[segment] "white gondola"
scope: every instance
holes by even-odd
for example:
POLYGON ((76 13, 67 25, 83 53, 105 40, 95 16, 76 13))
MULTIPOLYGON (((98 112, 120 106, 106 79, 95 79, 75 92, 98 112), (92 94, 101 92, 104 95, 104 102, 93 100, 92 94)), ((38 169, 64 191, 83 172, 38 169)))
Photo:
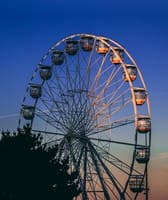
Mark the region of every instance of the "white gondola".
POLYGON ((52 50, 51 55, 51 59, 53 64, 58 65, 59 65, 63 64, 65 56, 63 51, 56 50, 52 50))
MULTIPOLYGON (((101 54, 105 54, 109 51, 109 47, 104 43, 101 41, 97 41, 97 42, 96 46, 97 44, 96 49, 97 53, 101 54)), ((108 43, 108 40, 106 40, 104 41, 108 43)))
POLYGON ((143 105, 146 101, 147 94, 145 89, 143 88, 134 88, 135 99, 136 105, 143 105))
POLYGON ((30 86, 30 90, 29 93, 30 91, 30 96, 33 98, 37 99, 37 98, 41 97, 41 85, 37 84, 31 84, 30 86))
POLYGON ((115 52, 115 54, 113 51, 111 58, 110 58, 112 63, 115 64, 121 64, 122 59, 123 61, 124 50, 118 47, 113 47, 113 48, 115 52))
POLYGON ((127 75, 125 72, 123 73, 124 81, 129 81, 129 78, 132 82, 133 81, 136 79, 137 75, 137 70, 135 65, 128 64, 126 65, 127 75))
POLYGON ((27 120, 32 120, 34 117, 34 110, 35 110, 34 106, 23 105, 22 107, 22 111, 23 117, 27 120))
POLYGON ((136 127, 138 132, 142 133, 146 133, 150 131, 151 131, 151 118, 148 116, 139 116, 137 120, 137 127, 136 127))
POLYGON ((143 175, 131 175, 129 183, 130 190, 135 193, 139 193, 143 191, 144 190, 144 186, 143 175))
POLYGON ((71 55, 75 55, 78 51, 79 47, 78 42, 77 40, 68 40, 67 39, 66 44, 65 50, 67 54, 71 55))
POLYGON ((94 39, 92 37, 86 36, 81 36, 80 42, 81 48, 85 51, 91 51, 93 47, 94 39))
POLYGON ((40 66, 39 71, 40 77, 44 80, 49 80, 51 78, 52 74, 51 70, 51 66, 41 65, 40 66))
POLYGON ((139 163, 143 164, 148 162, 150 158, 150 152, 148 147, 136 147, 136 161, 139 163))

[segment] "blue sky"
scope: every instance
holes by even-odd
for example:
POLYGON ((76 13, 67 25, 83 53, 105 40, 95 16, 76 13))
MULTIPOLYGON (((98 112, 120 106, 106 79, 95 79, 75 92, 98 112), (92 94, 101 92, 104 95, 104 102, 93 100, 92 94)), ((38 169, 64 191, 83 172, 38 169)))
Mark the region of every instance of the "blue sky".
POLYGON ((26 86, 35 68, 42 56, 54 43, 67 36, 76 33, 91 33, 108 37, 122 44, 131 54, 136 61, 142 72, 147 86, 150 97, 153 117, 152 146, 154 156, 168 152, 167 142, 168 138, 167 130, 168 110, 167 102, 168 96, 168 68, 167 64, 168 54, 168 27, 167 23, 168 17, 168 2, 165 0, 148 0, 135 1, 131 0, 123 1, 103 0, 92 1, 86 0, 81 2, 76 0, 67 1, 63 0, 58 1, 50 0, 47 1, 41 0, 3 0, 0 4, 0 57, 1 65, 0 70, 1 74, 0 83, 1 87, 0 110, 0 129, 15 128, 17 121, 17 117, 5 118, 2 116, 18 113, 19 111, 26 86))
POLYGON ((168 114, 166 103, 166 97, 168 96, 167 75, 168 69, 166 66, 166 61, 168 49, 168 38, 167 40, 168 30, 167 21, 168 15, 167 11, 168 5, 165 1, 146 1, 144 0, 137 2, 131 0, 118 2, 109 0, 105 1, 86 1, 81 3, 75 0, 66 2, 65 0, 61 1, 38 1, 26 1, 16 0, 14 1, 1 1, 0 10, 0 22, 1 26, 0 37, 1 77, 0 81, 1 85, 1 115, 12 113, 16 113, 19 109, 22 97, 27 83, 36 65, 44 53, 50 48, 52 44, 69 35, 76 33, 91 33, 106 36, 122 44, 132 55, 138 64, 143 74, 148 87, 149 92, 152 105, 152 111, 155 124, 160 123, 162 127, 156 128, 161 134, 166 131, 166 114, 168 114))

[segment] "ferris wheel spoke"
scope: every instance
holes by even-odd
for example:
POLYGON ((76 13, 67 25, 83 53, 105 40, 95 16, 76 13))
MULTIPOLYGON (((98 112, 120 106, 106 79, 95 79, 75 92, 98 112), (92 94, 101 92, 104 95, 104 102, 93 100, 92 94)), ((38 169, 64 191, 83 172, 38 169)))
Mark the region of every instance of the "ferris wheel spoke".
MULTIPOLYGON (((110 114, 106 114, 105 116, 105 113, 100 115, 99 113, 100 117, 96 120, 98 120, 98 122, 94 127, 95 129, 100 128, 106 127, 108 125, 104 123, 106 122, 106 121, 111 119, 112 118, 114 114, 118 113, 124 109, 125 106, 126 108, 126 105, 130 103, 130 100, 129 100, 123 105, 121 105, 115 108, 115 110, 113 110, 110 114)), ((109 127, 113 128, 115 127, 111 126, 109 127)), ((122 124, 122 125, 126 125, 127 123, 126 124, 122 124)))
POLYGON ((94 55, 94 49, 96 45, 96 41, 94 38, 93 48, 89 56, 88 61, 86 67, 87 65, 85 77, 87 88, 89 88, 91 71, 92 66, 96 63, 98 62, 96 61, 100 59, 100 56, 99 58, 95 58, 94 62, 92 62, 92 59, 94 55))
POLYGON ((77 56, 77 62, 73 60, 69 63, 69 61, 68 63, 66 58, 66 70, 65 75, 66 73, 67 86, 66 86, 68 91, 73 93, 76 89, 76 91, 78 90, 82 90, 82 88, 86 88, 84 77, 81 74, 82 68, 80 63, 81 61, 81 59, 78 53, 77 56), (73 75, 74 73, 74 77, 73 75))
MULTIPOLYGON (((82 105, 83 107, 82 103, 83 99, 82 95, 88 91, 86 90, 81 88, 79 84, 80 83, 76 83, 78 78, 79 79, 81 78, 77 77, 79 78, 75 77, 76 78, 73 80, 70 79, 70 76, 71 78, 68 66, 66 67, 67 79, 69 80, 70 88, 68 90, 69 94, 71 94, 71 102, 73 102, 69 104, 69 109, 70 107, 69 113, 71 113, 71 123, 74 128, 75 125, 78 126, 79 120, 76 120, 81 118, 81 113, 83 113, 78 111, 78 110, 82 110, 82 105), (75 88, 79 88, 80 89, 75 89, 75 88)), ((80 76, 81 76, 79 72, 75 72, 76 76, 80 76)), ((79 71, 79 69, 76 69, 76 71, 79 71)))
MULTIPOLYGON (((96 180, 97 179, 96 175, 97 177, 97 172, 95 171, 94 173, 94 169, 92 169, 91 170, 91 165, 92 167, 93 168, 95 168, 94 163, 92 163, 90 162, 92 161, 88 162, 88 167, 90 176, 89 177, 90 181, 89 182, 90 188, 89 192, 93 193, 94 197, 94 199, 98 199, 96 198, 104 200, 104 198, 101 194, 105 193, 103 192, 105 191, 99 189, 101 188, 101 183, 96 180)), ((105 180, 105 178, 103 178, 106 184, 106 185, 108 192, 111 192, 110 196, 111 198, 111 193, 115 198, 116 199, 118 200, 118 198, 114 191, 113 191, 111 187, 111 183, 108 184, 108 179, 105 180)))
POLYGON ((130 96, 129 98, 128 96, 125 100, 124 97, 125 95, 126 97, 126 95, 130 90, 128 89, 124 91, 119 95, 119 96, 114 99, 111 99, 107 101, 109 102, 100 104, 102 105, 101 107, 100 105, 99 103, 100 109, 101 108, 100 110, 99 107, 96 107, 97 109, 95 113, 95 116, 99 116, 100 115, 108 109, 111 109, 113 105, 114 112, 113 110, 111 115, 120 110, 124 108, 127 104, 131 102, 130 96))
MULTIPOLYGON (((90 137, 88 138, 92 141, 104 142, 109 143, 115 143, 116 144, 130 146, 135 147, 135 144, 134 143, 130 143, 118 141, 108 139, 94 138, 90 137)), ((144 145, 143 145, 139 145, 137 146, 144 147, 144 145)))
POLYGON ((59 134, 55 133, 57 134, 53 133, 51 134, 50 132, 37 130, 33 129, 31 130, 33 134, 42 135, 43 139, 42 143, 43 145, 47 145, 49 147, 57 144, 61 142, 63 138, 63 134, 57 133, 59 134))
POLYGON ((90 142, 89 145, 93 151, 97 158, 101 164, 103 168, 107 174, 110 179, 112 183, 115 187, 116 190, 119 196, 121 196, 121 192, 122 194, 121 190, 123 188, 121 188, 122 186, 116 178, 116 177, 113 176, 111 172, 100 157, 96 150, 90 142))
POLYGON ((61 162, 62 159, 67 159, 66 151, 65 147, 65 143, 66 143, 65 137, 63 137, 59 145, 58 152, 58 158, 61 162))
MULTIPOLYGON (((74 89, 73 90, 74 86, 74 80, 71 80, 70 78, 71 76, 67 73, 69 73, 69 71, 65 72, 68 74, 67 76, 68 79, 70 84, 69 85, 67 89, 67 91, 64 91, 66 87, 61 82, 60 77, 59 79, 57 74, 56 76, 57 78, 57 82, 59 90, 61 95, 60 94, 61 101, 65 102, 65 106, 63 106, 64 111, 63 109, 64 116, 63 116, 66 121, 66 123, 73 123, 72 121, 73 117, 71 120, 72 115, 71 115, 74 111, 74 106, 76 106, 76 104, 74 96, 74 91, 73 93, 74 89), (67 106, 67 110, 65 109, 67 106), (70 85, 70 89, 69 87, 70 85)), ((59 105, 60 107, 62 106, 60 105, 59 105)))
MULTIPOLYGON (((70 144, 67 140, 65 140, 67 145, 67 147, 70 153, 71 158, 72 156, 72 161, 76 171, 79 171, 78 167, 77 169, 78 165, 77 167, 77 161, 75 157, 74 153, 70 144)), ((80 184, 82 192, 82 197, 83 199, 87 199, 87 194, 85 188, 85 187, 81 178, 80 176, 80 184)))
POLYGON ((110 86, 109 88, 115 85, 113 84, 115 83, 116 86, 117 85, 114 90, 115 91, 111 91, 108 95, 107 93, 106 96, 102 97, 102 100, 110 104, 110 102, 114 102, 112 103, 115 104, 115 102, 126 94, 124 89, 124 93, 123 95, 122 93, 123 91, 121 91, 122 88, 125 84, 122 79, 120 79, 116 81, 112 84, 114 85, 110 85, 110 86), (120 94, 120 96, 118 97, 116 97, 119 92, 120 94))
MULTIPOLYGON (((107 105, 111 106, 114 106, 118 104, 123 105, 121 106, 127 105, 127 102, 130 102, 131 98, 130 100, 130 96, 128 96, 128 94, 130 91, 129 87, 128 89, 124 90, 126 91, 121 92, 119 96, 115 98, 111 99, 107 102, 107 105)), ((109 106, 105 107, 107 108, 109 106)))
MULTIPOLYGON (((87 93, 86 93, 84 97, 84 101, 83 98, 79 106, 80 113, 79 111, 79 119, 83 120, 85 120, 86 127, 88 123, 89 124, 91 119, 91 115, 88 110, 89 105, 87 95, 87 93)), ((78 121, 81 122, 80 120, 78 121)), ((85 91, 87 92, 89 91, 85 91)))
MULTIPOLYGON (((121 192, 125 189, 124 188, 122 185, 111 172, 112 171, 109 171, 109 175, 108 172, 109 168, 104 164, 103 168, 104 167, 106 168, 105 171, 106 171, 110 178, 110 179, 114 185, 114 186, 116 189, 118 194, 116 194, 114 190, 111 190, 111 184, 107 179, 107 182, 109 182, 109 186, 107 183, 108 188, 112 193, 117 200, 119 198, 117 197, 119 193, 120 198, 123 198, 123 193, 121 192), (116 185, 115 183, 116 181, 116 185), (116 188, 117 187, 119 188, 116 188)), ((109 163, 121 170, 123 172, 127 174, 127 175, 131 174, 118 167, 119 166, 116 166, 119 165, 122 164, 118 162, 119 160, 116 156, 115 158, 117 159, 118 164, 117 162, 117 165, 115 165, 113 164, 115 163, 109 162, 109 160, 104 156, 100 156, 102 157, 98 159, 102 160, 101 159, 102 158, 109 163)), ((130 195, 125 191, 125 195, 127 195, 129 199, 132 199, 130 195)), ((130 173, 130 167, 126 164, 129 171, 130 173)), ((101 163, 103 163, 105 162, 101 161, 101 163)), ((99 156, 99 154, 96 155, 99 156)), ((136 171, 135 171, 136 173, 138 172, 136 171)), ((97 153, 96 149, 95 150, 97 153)), ((122 163, 123 164, 123 161, 122 163)))
POLYGON ((72 144, 73 148, 72 147, 72 151, 75 157, 77 165, 76 163, 76 167, 78 171, 79 171, 82 158, 83 154, 82 150, 83 151, 84 150, 83 146, 80 145, 80 143, 74 140, 72 144))
MULTIPOLYGON (((45 145, 50 146, 54 146, 52 145, 57 144, 61 142, 63 138, 64 137, 60 137, 56 139, 55 140, 55 136, 52 136, 53 137, 49 139, 49 140, 44 143, 45 145)), ((46 136, 51 136, 50 134, 46 136)))
POLYGON ((59 132, 51 132, 47 131, 43 130, 45 131, 41 130, 32 129, 33 133, 34 132, 45 134, 52 135, 64 136, 64 134, 59 132))
POLYGON ((97 102, 95 103, 98 103, 98 101, 102 100, 103 96, 107 90, 110 86, 111 83, 114 78, 115 78, 116 74, 118 74, 121 68, 117 68, 117 69, 112 71, 112 73, 106 78, 108 79, 104 81, 106 82, 104 82, 97 88, 95 89, 98 91, 99 91, 96 95, 96 100, 97 102))
POLYGON ((100 104, 98 108, 97 107, 95 111, 92 115, 93 119, 97 120, 98 122, 95 128, 99 128, 107 125, 104 123, 109 120, 111 120, 112 117, 118 113, 119 113, 124 110, 124 109, 130 105, 131 101, 130 97, 124 99, 123 96, 129 91, 126 91, 114 100, 113 101, 108 103, 104 103, 100 104), (106 112, 109 110, 110 110, 110 112, 106 112))
MULTIPOLYGON (((61 85, 64 84, 60 82, 60 80, 59 76, 58 76, 56 71, 53 72, 54 76, 57 81, 57 84, 54 80, 53 83, 55 86, 55 88, 58 88, 60 95, 58 96, 55 95, 55 91, 52 91, 51 87, 47 84, 49 92, 49 97, 50 95, 51 100, 55 105, 57 110, 59 111, 60 115, 59 115, 62 120, 62 122, 63 120, 65 124, 68 121, 64 121, 68 118, 67 114, 67 110, 68 112, 70 105, 69 107, 69 102, 67 98, 67 94, 64 93, 64 89, 62 88, 66 88, 65 85, 61 85), (60 105, 64 104, 64 106, 60 106, 60 105)), ((46 93, 48 93, 47 90, 46 93)))
POLYGON ((82 70, 84 70, 84 68, 82 69, 81 63, 81 59, 79 55, 78 53, 77 57, 77 61, 76 63, 72 63, 73 70, 72 68, 71 73, 68 65, 72 65, 70 64, 66 62, 66 75, 68 92, 73 93, 77 92, 82 93, 82 91, 87 91, 87 89, 85 88, 87 88, 86 84, 85 80, 86 81, 81 73, 82 70), (75 73, 75 77, 71 74, 75 73), (74 67, 75 65, 75 69, 74 67))
MULTIPOLYGON (((65 69, 66 83, 67 92, 71 92, 69 93, 73 92, 76 87, 75 86, 76 82, 75 84, 75 80, 74 76, 73 76, 71 71, 70 70, 70 65, 71 67, 70 62, 69 64, 66 58, 65 63, 65 69)), ((74 64, 71 65, 74 66, 74 64)))
POLYGON ((76 172, 78 170, 76 166, 77 166, 76 163, 76 157, 78 146, 77 148, 77 143, 72 141, 70 142, 70 140, 72 139, 68 138, 66 137, 68 136, 64 136, 62 139, 62 140, 59 145, 59 154, 58 158, 61 159, 63 155, 65 160, 66 159, 68 158, 70 161, 71 163, 72 161, 71 165, 72 163, 71 167, 74 167, 76 172), (69 151, 70 153, 70 154, 68 153, 69 151), (69 144, 70 143, 71 143, 71 145, 69 144))
POLYGON ((67 138, 64 138, 66 147, 65 146, 66 151, 69 151, 72 161, 76 171, 78 171, 77 166, 77 161, 75 157, 72 149, 72 145, 70 143, 67 138))
POLYGON ((96 157, 93 152, 95 151, 92 151, 91 145, 89 145, 90 153, 91 157, 93 161, 94 166, 98 175, 100 183, 102 187, 104 194, 105 198, 108 200, 110 200, 110 198, 106 184, 104 181, 103 176, 100 171, 97 159, 96 158, 96 157))
POLYGON ((63 110, 62 110, 58 103, 55 99, 54 95, 50 87, 48 85, 48 90, 46 89, 44 89, 45 94, 49 96, 45 97, 44 97, 40 99, 41 101, 48 110, 51 115, 57 120, 55 121, 60 121, 60 120, 64 122, 62 123, 66 123, 65 118, 66 120, 65 114, 67 113, 64 109, 63 107, 63 110), (56 119, 59 117, 61 119, 56 119))
POLYGON ((107 174, 116 188, 119 194, 120 194, 121 191, 120 190, 116 182, 117 181, 119 183, 117 180, 111 173, 108 169, 108 168, 100 157, 100 156, 94 147, 94 145, 93 144, 89 142, 89 144, 94 152, 97 158, 106 172, 107 172, 107 174))
MULTIPOLYGON (((86 187, 86 183, 87 173, 87 152, 86 145, 84 149, 83 163, 83 173, 84 171, 83 178, 83 182, 84 192, 85 194, 83 195, 87 197, 86 187)), ((85 198, 87 199, 89 198, 85 198)))
POLYGON ((117 93, 119 93, 119 92, 124 85, 124 83, 122 79, 118 79, 120 80, 116 80, 113 84, 110 84, 109 88, 107 89, 109 89, 113 86, 117 84, 118 86, 114 88, 116 89, 111 90, 107 93, 100 97, 101 96, 95 96, 93 100, 92 98, 91 106, 95 106, 95 108, 99 106, 98 105, 100 106, 101 104, 104 105, 113 105, 119 100, 116 97, 117 93))
POLYGON ((78 88, 83 89, 87 89, 86 81, 85 78, 82 73, 86 70, 83 66, 83 65, 87 66, 87 62, 84 58, 86 57, 82 56, 82 54, 81 54, 79 55, 78 53, 78 62, 76 62, 80 65, 76 66, 78 71, 78 88), (79 56, 81 55, 81 57, 79 56))
MULTIPOLYGON (((130 174, 131 165, 129 165, 123 161, 119 159, 119 158, 115 156, 111 153, 110 153, 104 149, 102 147, 95 144, 93 144, 98 150, 102 152, 101 155, 102 158, 110 164, 112 165, 124 173, 128 175, 130 174)), ((137 173, 138 174, 142 174, 137 170, 133 169, 133 171, 137 173)))
POLYGON ((58 119, 53 117, 50 112, 49 114, 48 111, 43 111, 37 108, 36 107, 37 113, 36 111, 36 116, 48 124, 52 127, 56 129, 61 131, 62 132, 66 129, 65 125, 58 119))
POLYGON ((127 125, 132 124, 136 121, 131 117, 133 116, 127 116, 127 117, 122 119, 111 122, 111 124, 105 125, 107 124, 103 124, 99 125, 95 124, 96 125, 92 124, 93 125, 89 128, 92 130, 88 133, 88 136, 95 135, 99 133, 102 133, 112 129, 118 128, 122 126, 126 126, 127 125), (90 128, 93 127, 95 128, 90 128))
POLYGON ((57 120, 50 115, 49 116, 46 112, 39 110, 38 111, 36 114, 36 116, 40 118, 42 120, 48 124, 50 124, 52 127, 58 129, 56 130, 64 131, 66 128, 64 124, 63 124, 58 120, 57 120))
POLYGON ((80 92, 79 91, 78 98, 77 99, 73 99, 74 105, 74 111, 73 111, 75 115, 74 118, 74 123, 78 126, 80 124, 81 120, 81 118, 84 118, 84 111, 82 111, 81 106, 81 101, 82 101, 80 92))
POLYGON ((38 108, 38 107, 36 108, 37 112, 37 116, 39 116, 41 112, 42 117, 43 115, 44 117, 47 112, 47 117, 49 121, 50 118, 52 122, 53 121, 55 120, 56 123, 61 123, 62 119, 61 121, 60 115, 62 112, 62 111, 55 109, 54 106, 56 104, 51 105, 51 107, 49 107, 48 102, 47 102, 43 99, 41 97, 41 101, 46 108, 46 110, 43 110, 43 111, 38 108))
MULTIPOLYGON (((98 87, 98 83, 101 76, 104 72, 103 70, 103 66, 106 60, 107 60, 108 54, 108 52, 102 59, 100 65, 98 62, 97 65, 99 65, 99 68, 98 68, 96 73, 95 76, 94 80, 89 84, 91 84, 90 89, 91 93, 94 93, 96 88, 98 87)), ((110 63, 109 67, 108 65, 106 70, 109 70, 107 69, 111 68, 112 65, 110 63)))
POLYGON ((88 170, 87 176, 87 180, 88 186, 87 187, 87 191, 89 191, 90 195, 93 195, 94 199, 97 200, 97 196, 95 191, 94 182, 95 181, 92 177, 91 175, 92 173, 90 163, 88 159, 87 164, 87 172, 88 170))
POLYGON ((77 169, 80 169, 81 162, 84 152, 84 147, 82 147, 80 152, 79 153, 77 164, 77 169))
POLYGON ((75 64, 74 62, 75 70, 75 79, 74 77, 75 81, 75 86, 74 84, 75 88, 81 88, 81 81, 82 81, 80 72, 81 70, 80 71, 81 66, 79 52, 77 54, 77 58, 75 64))

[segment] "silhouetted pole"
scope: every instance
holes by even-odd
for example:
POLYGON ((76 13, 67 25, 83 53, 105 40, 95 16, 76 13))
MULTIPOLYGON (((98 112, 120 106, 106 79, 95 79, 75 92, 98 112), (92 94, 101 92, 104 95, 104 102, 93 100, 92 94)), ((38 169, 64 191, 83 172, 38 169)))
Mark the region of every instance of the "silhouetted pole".
POLYGON ((148 185, 148 164, 146 164, 146 200, 148 200, 148 194, 149 190, 148 185))

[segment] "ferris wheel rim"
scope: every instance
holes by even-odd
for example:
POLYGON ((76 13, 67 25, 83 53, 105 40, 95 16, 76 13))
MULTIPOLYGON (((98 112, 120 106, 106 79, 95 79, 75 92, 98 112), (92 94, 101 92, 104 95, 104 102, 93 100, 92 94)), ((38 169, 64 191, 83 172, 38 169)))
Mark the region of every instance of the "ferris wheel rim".
MULTIPOLYGON (((48 55, 49 54, 50 54, 53 49, 60 44, 65 41, 71 39, 75 37, 83 37, 81 36, 91 37, 95 39, 95 40, 99 40, 104 43, 108 46, 109 46, 112 51, 114 51, 113 47, 109 45, 106 41, 107 40, 111 41, 113 43, 124 50, 124 51, 130 59, 132 62, 136 67, 144 88, 147 92, 147 87, 144 80, 142 76, 142 74, 137 64, 133 58, 127 50, 120 44, 114 40, 111 39, 107 37, 95 35, 87 33, 76 33, 78 34, 74 34, 64 37, 66 38, 63 38, 59 41, 55 43, 54 43, 42 57, 40 60, 39 64, 37 65, 35 70, 31 77, 30 82, 29 84, 31 84, 32 81, 39 68, 39 67, 48 55)), ((132 100, 134 111, 135 117, 135 121, 136 123, 139 114, 137 113, 137 109, 134 96, 135 96, 134 94, 133 85, 131 81, 128 76, 131 92, 133 97, 133 102, 132 100)), ((151 119, 151 108, 149 99, 148 94, 146 98, 148 109, 148 115, 151 119)), ((121 59, 121 65, 126 73, 127 73, 125 66, 125 64, 121 59)), ((29 86, 28 86, 26 90, 27 93, 28 91, 29 86)), ((25 98, 25 96, 23 99, 23 103, 25 98)))

